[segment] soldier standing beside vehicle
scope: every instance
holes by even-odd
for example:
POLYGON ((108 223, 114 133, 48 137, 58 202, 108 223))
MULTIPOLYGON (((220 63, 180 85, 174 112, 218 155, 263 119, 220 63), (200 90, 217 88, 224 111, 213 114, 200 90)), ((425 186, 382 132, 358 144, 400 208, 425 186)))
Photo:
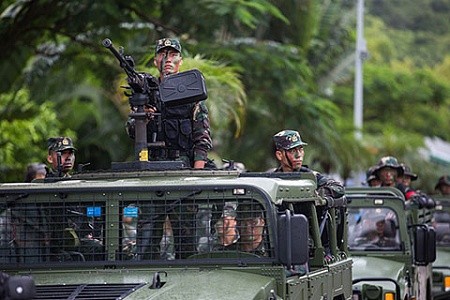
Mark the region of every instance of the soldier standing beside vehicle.
MULTIPOLYGON (((208 151, 212 148, 212 141, 210 135, 210 126, 209 122, 208 111, 204 101, 200 101, 195 103, 172 107, 168 107, 162 106, 160 112, 156 107, 146 104, 145 111, 150 114, 158 112, 162 114, 162 136, 157 137, 158 141, 164 142, 166 147, 159 149, 152 149, 150 156, 150 160, 181 160, 189 167, 197 169, 203 169, 208 160, 207 155, 208 151)), ((164 38, 157 41, 154 60, 154 64, 157 68, 159 72, 159 83, 169 76, 178 73, 183 61, 181 53, 181 45, 179 40, 171 38, 164 38)), ((126 125, 128 134, 133 139, 135 135, 135 120, 130 118, 126 125)), ((147 126, 147 136, 148 141, 152 141, 155 130, 153 122, 149 122, 147 126)))
POLYGON ((75 153, 76 149, 73 145, 72 139, 68 137, 57 137, 53 138, 48 138, 48 153, 47 160, 51 165, 51 169, 48 170, 46 177, 69 177, 71 176, 69 172, 73 169, 75 161, 75 153))

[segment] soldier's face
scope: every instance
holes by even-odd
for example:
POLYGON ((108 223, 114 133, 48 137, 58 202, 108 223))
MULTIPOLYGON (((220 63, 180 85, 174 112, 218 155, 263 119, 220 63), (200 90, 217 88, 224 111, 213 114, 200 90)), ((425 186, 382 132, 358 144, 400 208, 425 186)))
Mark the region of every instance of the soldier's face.
POLYGON ((380 187, 382 183, 381 180, 380 180, 376 178, 374 180, 373 178, 370 182, 369 180, 369 186, 374 187, 380 187))
POLYGON ((404 185, 404 186, 409 187, 411 184, 411 177, 406 175, 401 176, 397 177, 397 182, 404 185))
POLYGON ((263 236, 264 224, 265 224, 264 219, 260 217, 255 217, 257 218, 248 218, 239 220, 239 226, 240 234, 241 238, 240 238, 242 243, 249 243, 258 242, 262 241, 263 236))
POLYGON ((383 167, 379 172, 379 177, 381 181, 383 186, 394 186, 396 182, 397 172, 398 171, 394 169, 389 167, 383 167))
POLYGON ((385 221, 383 220, 381 221, 376 222, 376 231, 379 233, 384 233, 385 223, 385 221))
POLYGON ((440 186, 440 190, 443 195, 450 195, 450 185, 443 184, 440 186))
MULTIPOLYGON (((66 173, 73 169, 73 168, 75 161, 75 155, 73 150, 72 149, 68 149, 61 152, 61 162, 62 170, 65 174, 66 173)), ((47 158, 48 162, 51 164, 53 169, 57 171, 58 165, 58 156, 56 151, 51 151, 47 158)))
POLYGON ((302 165, 304 156, 304 150, 302 146, 300 146, 287 150, 279 150, 276 152, 276 156, 279 161, 284 172, 291 172, 300 169, 302 165))
POLYGON ((174 74, 179 72, 179 69, 182 63, 182 57, 180 53, 172 48, 168 47, 169 48, 164 48, 157 53, 154 59, 154 64, 158 69, 160 73, 160 77, 163 78, 168 75, 174 74))
POLYGON ((216 231, 218 235, 219 241, 220 244, 226 246, 233 244, 235 242, 237 234, 236 231, 236 226, 237 222, 235 217, 229 216, 224 216, 222 219, 218 220, 216 224, 215 225, 216 231))

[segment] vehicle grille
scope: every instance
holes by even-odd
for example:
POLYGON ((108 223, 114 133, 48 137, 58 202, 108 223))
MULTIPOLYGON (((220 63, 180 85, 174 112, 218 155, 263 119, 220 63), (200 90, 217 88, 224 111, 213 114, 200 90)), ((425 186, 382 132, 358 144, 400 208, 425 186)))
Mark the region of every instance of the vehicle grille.
POLYGON ((74 300, 81 299, 88 299, 103 300, 122 299, 144 285, 143 283, 139 284, 97 284, 75 285, 40 285, 36 286, 36 297, 32 299, 58 300, 67 299, 65 300, 74 299, 74 300))

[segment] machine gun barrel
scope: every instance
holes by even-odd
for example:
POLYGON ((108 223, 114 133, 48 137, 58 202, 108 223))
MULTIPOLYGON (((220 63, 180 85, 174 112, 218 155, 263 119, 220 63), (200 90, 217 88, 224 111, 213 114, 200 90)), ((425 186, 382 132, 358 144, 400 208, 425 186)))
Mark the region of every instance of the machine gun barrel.
POLYGON ((144 91, 144 87, 145 85, 143 76, 141 76, 127 60, 114 46, 112 42, 109 38, 106 38, 102 41, 102 45, 111 51, 112 53, 118 60, 122 69, 124 70, 128 77, 128 81, 132 89, 136 92, 140 92, 144 91))
POLYGON ((138 76, 138 74, 131 65, 127 62, 123 56, 114 46, 111 40, 107 38, 105 38, 102 42, 103 46, 109 49, 113 54, 119 61, 120 62, 120 66, 124 69, 128 76, 132 77, 134 76, 138 76))

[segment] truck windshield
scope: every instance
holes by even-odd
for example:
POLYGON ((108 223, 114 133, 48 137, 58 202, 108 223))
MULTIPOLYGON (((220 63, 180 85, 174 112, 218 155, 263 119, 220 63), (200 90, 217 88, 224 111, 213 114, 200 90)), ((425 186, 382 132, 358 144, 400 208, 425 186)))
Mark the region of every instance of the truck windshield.
POLYGON ((30 193, 23 196, 11 195, 0 207, 0 264, 5 265, 29 267, 33 264, 53 264, 101 262, 126 263, 130 262, 157 263, 179 262, 185 259, 224 258, 275 258, 274 246, 269 239, 268 226, 273 222, 274 212, 270 211, 270 205, 264 206, 265 200, 257 190, 247 190, 243 193, 236 193, 233 188, 226 189, 196 190, 182 189, 162 191, 158 190, 123 190, 117 189, 109 191, 83 192, 66 191, 58 193, 42 192, 30 193))
POLYGON ((370 207, 366 208, 349 208, 348 211, 349 215, 348 219, 349 225, 349 249, 352 250, 364 251, 393 250, 400 250, 400 240, 398 226, 398 219, 396 213, 392 210, 388 208, 383 208, 370 207))
POLYGON ((435 228, 436 232, 436 237, 437 245, 448 246, 450 245, 450 213, 446 211, 436 211, 434 215, 434 219, 433 226, 435 228))

